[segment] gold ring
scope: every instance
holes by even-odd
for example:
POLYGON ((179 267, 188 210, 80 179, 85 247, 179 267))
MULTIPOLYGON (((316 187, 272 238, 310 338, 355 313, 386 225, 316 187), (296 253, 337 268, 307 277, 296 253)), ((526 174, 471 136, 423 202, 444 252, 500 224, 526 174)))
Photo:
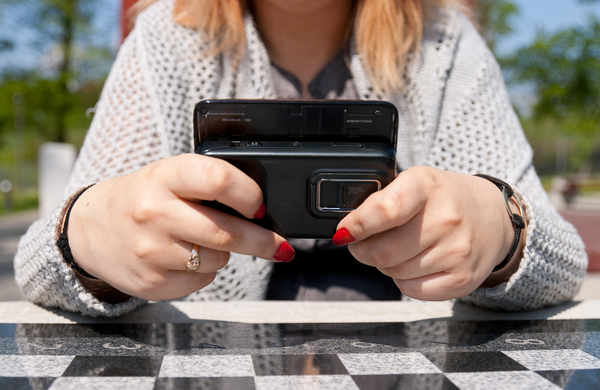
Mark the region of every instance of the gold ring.
POLYGON ((198 252, 198 246, 194 245, 191 252, 190 256, 186 264, 187 269, 191 271, 196 271, 200 266, 200 262, 198 252))

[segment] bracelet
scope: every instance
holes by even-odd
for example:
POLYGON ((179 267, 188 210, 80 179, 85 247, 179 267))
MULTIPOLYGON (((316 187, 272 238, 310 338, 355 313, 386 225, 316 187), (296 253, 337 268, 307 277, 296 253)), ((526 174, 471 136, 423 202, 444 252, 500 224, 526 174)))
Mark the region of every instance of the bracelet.
POLYGON ((509 252, 505 259, 492 270, 492 273, 502 269, 509 263, 515 252, 518 246, 522 229, 526 227, 523 218, 523 209, 511 186, 505 182, 501 180, 485 174, 476 174, 475 176, 483 178, 495 184, 502 192, 506 209, 515 228, 515 235, 509 252), (511 209, 508 200, 512 197, 516 201, 521 215, 514 214, 511 209))
POLYGON ((61 253, 63 258, 69 267, 78 272, 85 277, 92 279, 98 279, 81 268, 75 261, 72 254, 67 234, 67 230, 69 221, 70 214, 74 205, 78 199, 83 193, 94 185, 93 184, 83 189, 79 194, 77 194, 71 203, 66 214, 64 223, 63 228, 56 243, 61 253))

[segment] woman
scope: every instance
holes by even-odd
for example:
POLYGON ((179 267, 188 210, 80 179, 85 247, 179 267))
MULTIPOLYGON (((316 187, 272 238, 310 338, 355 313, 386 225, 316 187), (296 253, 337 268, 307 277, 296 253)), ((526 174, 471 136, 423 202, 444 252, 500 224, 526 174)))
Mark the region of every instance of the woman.
MULTIPOLYGON (((142 2, 136 26, 121 50, 103 92, 95 118, 74 171, 65 201, 48 220, 36 222, 23 239, 15 261, 17 280, 28 300, 94 315, 117 315, 134 309, 145 300, 175 299, 190 294, 190 299, 256 299, 289 297, 285 282, 293 280, 292 300, 306 298, 298 290, 323 290, 319 283, 330 286, 347 279, 345 298, 351 299, 384 283, 393 283, 405 296, 426 300, 461 299, 484 307, 508 310, 531 309, 572 299, 584 278, 587 259, 579 236, 551 207, 531 164, 531 152, 504 89, 500 70, 467 18, 446 1, 420 0, 353 1, 349 0, 255 0, 248 6, 237 0, 206 1, 164 0, 142 2), (273 262, 290 262, 295 250, 277 234, 201 205, 202 200, 219 200, 251 219, 264 215, 261 190, 251 179, 225 162, 187 153, 191 150, 191 114, 194 103, 206 98, 292 98, 297 97, 381 99, 393 102, 400 112, 398 159, 401 175, 340 222, 333 242, 347 247, 360 264, 324 243, 308 243, 301 258, 337 259, 330 264, 296 262, 292 272, 273 262), (520 232, 509 218, 499 187, 474 173, 484 173, 512 183, 527 226, 520 232), (98 279, 85 278, 68 267, 55 242, 63 228, 68 236, 74 267, 98 279), (333 279, 307 282, 304 272, 320 273, 322 268, 333 279), (185 264, 197 251, 200 266, 193 272, 185 264)), ((63 240, 63 255, 71 259, 63 240)))

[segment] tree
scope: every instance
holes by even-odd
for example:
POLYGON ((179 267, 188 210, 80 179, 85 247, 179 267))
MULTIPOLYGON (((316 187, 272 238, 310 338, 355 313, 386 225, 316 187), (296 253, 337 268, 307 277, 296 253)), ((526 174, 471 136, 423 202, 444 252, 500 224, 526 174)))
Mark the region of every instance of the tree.
POLYGON ((62 58, 57 68, 58 75, 57 80, 55 121, 56 121, 56 142, 66 142, 66 116, 72 104, 72 95, 69 90, 69 82, 72 77, 73 54, 77 33, 83 33, 88 29, 93 13, 93 7, 98 3, 87 0, 39 0, 38 13, 34 18, 37 29, 43 33, 57 45, 62 52, 62 58))
MULTIPOLYGON (((84 56, 92 56, 94 61, 87 61, 87 65, 97 63, 108 62, 103 60, 108 59, 112 60, 113 54, 111 50, 105 47, 98 47, 93 40, 93 32, 92 21, 97 12, 102 9, 103 2, 98 0, 4 0, 12 5, 14 13, 20 16, 23 25, 34 32, 36 37, 36 43, 41 52, 54 53, 46 57, 53 59, 42 65, 43 72, 42 76, 48 80, 53 80, 52 87, 52 94, 46 97, 51 99, 51 119, 53 123, 53 133, 49 140, 60 142, 66 141, 68 115, 74 103, 73 90, 76 85, 84 83, 80 81, 81 71, 87 68, 79 61, 76 67, 74 63, 84 56)), ((104 77, 106 72, 94 76, 100 78, 104 77)))
POLYGON ((4 51, 12 50, 14 46, 14 44, 13 42, 9 40, 4 38, 0 38, 0 53, 4 51))
MULTIPOLYGON (((0 35, 0 53, 10 50, 14 47, 14 43, 13 40, 8 37, 0 35)), ((3 23, 4 20, 6 7, 8 6, 8 3, 1 3, 0 6, 0 23, 4 24, 3 23)))
MULTIPOLYGON (((67 141, 80 147, 91 120, 86 115, 87 109, 95 105, 115 53, 116 34, 106 33, 116 29, 116 10, 100 0, 0 0, 0 37, 14 43, 9 64, 0 69, 0 179, 9 178, 14 184, 16 195, 22 190, 36 185, 36 162, 38 146, 47 141, 67 141), (14 32, 15 25, 19 26, 19 40, 14 32), (30 57, 35 56, 33 61, 19 61, 30 57), (108 37, 113 38, 115 42, 109 41, 108 37)), ((0 57, 6 53, 7 47, 0 57)))
POLYGON ((475 7, 475 13, 480 31, 489 48, 494 52, 499 38, 511 34, 514 30, 511 20, 520 12, 517 6, 514 2, 507 0, 471 0, 475 7))
POLYGON ((542 31, 537 36, 533 44, 520 49, 512 56, 506 60, 505 67, 509 70, 510 80, 532 85, 538 98, 533 111, 536 117, 554 116, 563 119, 575 115, 585 119, 600 120, 600 20, 590 16, 586 25, 562 30, 553 34, 547 34, 542 31))
POLYGON ((532 119, 540 123, 550 119, 559 123, 563 133, 570 135, 578 140, 578 152, 574 157, 579 161, 573 161, 576 165, 583 166, 597 148, 600 131, 600 21, 591 15, 585 25, 561 30, 551 34, 540 31, 533 43, 520 49, 504 61, 503 65, 510 82, 530 85, 537 99, 532 108, 532 119))

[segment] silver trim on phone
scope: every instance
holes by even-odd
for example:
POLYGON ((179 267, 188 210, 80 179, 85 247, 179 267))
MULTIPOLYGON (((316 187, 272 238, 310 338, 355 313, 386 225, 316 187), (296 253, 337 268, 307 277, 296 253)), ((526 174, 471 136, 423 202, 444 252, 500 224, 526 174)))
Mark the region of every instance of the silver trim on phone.
POLYGON ((377 183, 377 192, 383 187, 380 181, 375 179, 335 179, 321 178, 317 183, 317 190, 316 209, 321 212, 346 213, 350 212, 355 209, 350 208, 332 207, 325 207, 321 206, 321 184, 324 182, 351 183, 377 183))

